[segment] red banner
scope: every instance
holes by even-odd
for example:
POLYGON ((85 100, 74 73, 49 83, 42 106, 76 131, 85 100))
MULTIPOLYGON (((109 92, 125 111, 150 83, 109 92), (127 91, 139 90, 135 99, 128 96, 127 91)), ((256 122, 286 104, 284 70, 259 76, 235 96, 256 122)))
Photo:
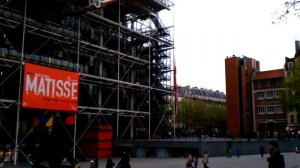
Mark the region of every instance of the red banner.
POLYGON ((79 75, 78 73, 46 67, 28 63, 25 63, 25 66, 23 82, 23 90, 22 107, 29 108, 55 110, 70 111, 77 112, 78 100, 78 89, 79 75))

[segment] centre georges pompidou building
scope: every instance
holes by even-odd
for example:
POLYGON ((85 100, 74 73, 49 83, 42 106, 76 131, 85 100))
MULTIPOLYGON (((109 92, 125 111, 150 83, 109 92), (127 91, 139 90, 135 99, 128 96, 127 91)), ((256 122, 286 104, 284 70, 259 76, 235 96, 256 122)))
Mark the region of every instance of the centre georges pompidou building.
POLYGON ((11 153, 11 160, 28 160, 28 155, 34 155, 43 158, 52 158, 51 153, 56 153, 57 157, 64 157, 70 153, 74 156, 83 157, 110 156, 115 148, 115 141, 131 139, 150 139, 156 137, 163 137, 169 130, 169 118, 174 108, 173 104, 170 99, 174 94, 171 79, 173 75, 173 68, 172 64, 174 44, 172 35, 173 25, 164 26, 159 15, 159 11, 168 11, 172 17, 174 4, 168 0, 55 0, 51 1, 29 0, 1 0, 0 13, 0 154, 0 158, 11 153))

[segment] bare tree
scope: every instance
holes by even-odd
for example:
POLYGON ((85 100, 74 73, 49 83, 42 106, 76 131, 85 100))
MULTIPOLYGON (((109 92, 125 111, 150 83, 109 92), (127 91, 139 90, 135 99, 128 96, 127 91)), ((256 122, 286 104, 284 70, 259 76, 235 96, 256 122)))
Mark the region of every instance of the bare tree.
POLYGON ((276 10, 273 14, 275 17, 274 21, 273 19, 273 24, 284 21, 286 21, 288 16, 292 15, 300 18, 300 0, 285 0, 285 4, 284 2, 285 9, 279 12, 277 11, 276 10))

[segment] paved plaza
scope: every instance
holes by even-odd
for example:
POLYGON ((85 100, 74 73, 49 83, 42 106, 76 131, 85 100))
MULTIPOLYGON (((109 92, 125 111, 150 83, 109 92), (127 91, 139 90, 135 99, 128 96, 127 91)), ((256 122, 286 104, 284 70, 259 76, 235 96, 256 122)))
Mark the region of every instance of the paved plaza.
MULTIPOLYGON (((234 157, 230 158, 224 157, 218 157, 210 158, 209 161, 209 167, 212 168, 267 168, 268 166, 266 159, 269 155, 268 154, 261 158, 260 155, 253 155, 241 156, 240 158, 234 157)), ((130 162, 132 168, 185 168, 184 164, 186 159, 182 158, 159 159, 151 158, 132 158, 130 162)), ((292 153, 282 153, 285 157, 286 167, 284 168, 300 168, 300 154, 292 153)), ((99 163, 99 168, 105 168, 105 160, 100 160, 99 163)), ((82 163, 81 161, 80 166, 82 168, 89 168, 89 163, 82 163)), ((119 158, 115 158, 112 160, 116 163, 120 160, 119 158)), ((200 165, 198 167, 198 168, 202 168, 204 166, 200 165)), ((199 160, 199 165, 200 163, 201 165, 200 159, 199 160)))
MULTIPOLYGON (((263 159, 258 155, 245 155, 238 158, 234 155, 232 158, 222 157, 217 157, 209 158, 209 167, 212 168, 268 168, 268 165, 266 159, 269 155, 265 155, 263 159)), ((185 168, 185 158, 169 158, 165 159, 147 158, 131 158, 130 164, 132 168, 185 168)), ((286 168, 300 168, 300 154, 292 153, 283 153, 285 158, 286 168)), ((106 159, 99 159, 99 168, 105 168, 106 159)), ((90 162, 80 162, 79 164, 81 168, 89 168, 90 162)), ((18 167, 5 165, 2 167, 9 168, 28 168, 31 166, 16 166, 18 167)), ((121 159, 119 158, 113 158, 113 161, 116 163, 121 159)), ((203 168, 201 163, 201 159, 199 159, 199 163, 198 168, 203 168)))

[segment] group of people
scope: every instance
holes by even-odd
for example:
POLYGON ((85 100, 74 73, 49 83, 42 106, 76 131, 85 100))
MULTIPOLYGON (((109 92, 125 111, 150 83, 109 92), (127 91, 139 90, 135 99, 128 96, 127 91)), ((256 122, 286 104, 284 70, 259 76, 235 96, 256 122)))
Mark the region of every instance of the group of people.
MULTIPOLYGON (((285 164, 284 157, 280 152, 278 148, 278 143, 275 141, 271 141, 268 146, 270 155, 267 159, 268 164, 268 168, 285 168, 285 164)), ((188 154, 185 166, 187 168, 197 168, 198 163, 198 159, 196 158, 192 158, 192 154, 188 154)), ((208 155, 206 150, 204 153, 201 161, 203 165, 203 168, 208 168, 208 155)), ((265 150, 263 146, 260 146, 259 152, 260 152, 261 157, 263 157, 265 152, 265 150)), ((227 156, 229 152, 230 154, 230 149, 228 146, 227 151, 227 156)), ((237 152, 240 153, 240 150, 237 152)), ((239 154, 236 156, 239 157, 239 154)))
MULTIPOLYGON (((227 147, 226 150, 226 154, 228 158, 231 158, 232 156, 232 149, 229 147, 227 147)), ((235 153, 236 151, 236 155, 239 159, 240 155, 240 151, 241 152, 239 147, 237 147, 235 153)))
MULTIPOLYGON (((186 168, 197 168, 198 164, 198 158, 196 157, 193 158, 191 154, 188 154, 186 164, 185 163, 186 168)), ((207 151, 204 151, 204 153, 201 161, 203 165, 204 168, 208 168, 208 156, 207 151)))
MULTIPOLYGON (((270 155, 267 159, 268 164, 268 168, 285 168, 285 164, 284 157, 280 152, 278 148, 278 143, 275 141, 271 141, 268 146, 270 155)), ((121 159, 117 165, 116 168, 131 168, 130 163, 130 155, 126 153, 123 153, 123 155, 121 159)), ((196 157, 193 158, 191 154, 187 154, 187 159, 185 165, 186 168, 198 168, 198 158, 196 157)), ((204 151, 201 161, 203 168, 209 168, 208 165, 208 161, 209 159, 207 151, 204 151)), ((108 158, 106 164, 106 168, 113 168, 115 165, 111 158, 108 158)), ((98 160, 94 160, 96 161, 90 162, 92 163, 90 167, 91 168, 98 168, 98 160)), ((260 151, 261 157, 263 157, 265 152, 264 146, 260 146, 260 151)))
MULTIPOLYGON (((268 168, 285 168, 285 164, 284 157, 280 152, 278 148, 278 143, 275 141, 271 141, 268 146, 270 155, 267 159, 268 164, 268 168)), ((198 168, 198 158, 196 157, 193 158, 191 154, 188 154, 187 159, 185 165, 186 168, 198 168)), ((117 168, 131 168, 130 164, 129 163, 130 159, 130 155, 125 153, 124 153, 121 160, 120 161, 117 166, 117 168)), ((209 168, 208 165, 208 161, 209 159, 207 151, 204 151, 201 161, 203 168, 209 168)), ((111 159, 112 158, 108 158, 106 166, 106 168, 113 168, 114 164, 115 165, 111 159)), ((265 150, 263 146, 260 146, 260 151, 261 157, 263 157, 265 152, 265 150)), ((240 153, 240 151, 237 152, 240 153)))

